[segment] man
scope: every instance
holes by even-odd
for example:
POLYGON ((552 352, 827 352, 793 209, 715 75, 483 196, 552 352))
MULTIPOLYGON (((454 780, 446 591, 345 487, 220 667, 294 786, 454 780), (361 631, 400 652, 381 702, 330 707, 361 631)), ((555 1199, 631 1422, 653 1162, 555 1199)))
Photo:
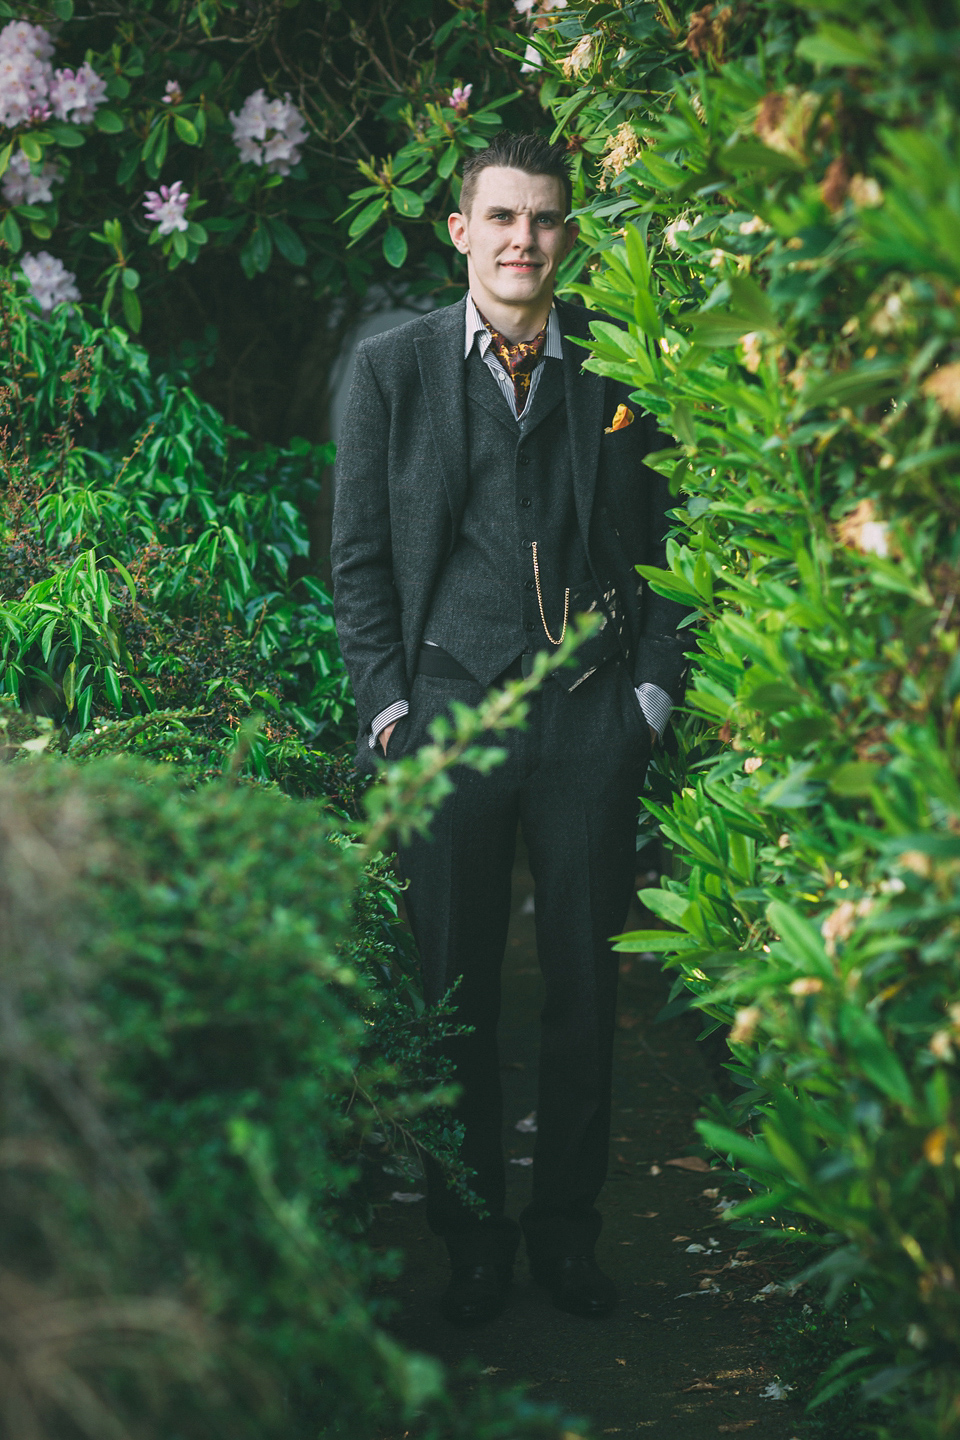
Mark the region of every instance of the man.
POLYGON ((456 980, 458 1017, 473 1032, 453 1043, 465 1136, 462 1153, 487 1212, 482 1220, 460 1201, 428 1163, 428 1220, 448 1247, 453 1272, 441 1308, 455 1324, 491 1319, 504 1305, 521 1230, 504 1215, 501 1096, 496 1036, 517 824, 522 825, 534 880, 538 952, 545 983, 532 1201, 520 1218, 532 1272, 560 1307, 588 1316, 608 1313, 618 1296, 592 1257, 601 1222, 594 1205, 606 1175, 617 963, 608 939, 623 929, 634 881, 638 797, 650 751, 678 694, 685 659, 675 626, 681 612, 637 581, 636 564, 662 564, 668 490, 642 457, 665 443, 622 386, 581 369, 591 313, 553 299, 558 270, 577 237, 564 151, 539 137, 503 134, 465 162, 460 211, 448 217, 451 240, 468 261, 469 293, 465 300, 361 343, 337 460, 333 566, 338 633, 359 710, 361 759, 406 754, 425 742, 429 723, 455 700, 476 705, 491 686, 528 672, 535 651, 558 646, 573 615, 600 609, 602 626, 533 697, 527 725, 502 737, 508 758, 487 777, 462 769, 427 838, 414 839, 398 855, 429 1004, 438 1001, 456 980))

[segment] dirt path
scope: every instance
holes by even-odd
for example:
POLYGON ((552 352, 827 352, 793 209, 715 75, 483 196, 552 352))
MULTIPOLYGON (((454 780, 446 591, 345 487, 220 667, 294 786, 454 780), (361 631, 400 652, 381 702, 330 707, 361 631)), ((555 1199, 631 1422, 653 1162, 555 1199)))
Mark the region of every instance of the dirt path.
MULTIPOLYGON (((719 1175, 693 1172, 671 1165, 693 1145, 698 1098, 714 1088, 688 1019, 653 1024, 666 999, 668 985, 657 964, 624 956, 616 1062, 611 1175, 601 1200, 606 1225, 597 1250, 599 1262, 618 1281, 623 1303, 611 1317, 593 1322, 558 1312, 529 1277, 521 1249, 509 1307, 494 1323, 464 1332, 448 1326, 437 1313, 437 1298, 446 1280, 445 1249, 426 1227, 422 1205, 391 1205, 372 1236, 378 1245, 403 1249, 407 1260, 402 1278, 383 1288, 398 1306, 389 1328, 407 1344, 455 1364, 472 1357, 504 1383, 527 1382, 532 1396, 562 1404, 571 1413, 591 1418, 597 1434, 691 1440, 741 1432, 757 1440, 791 1440, 801 1415, 795 1405, 760 1398, 773 1376, 764 1367, 763 1329, 774 1319, 775 1297, 752 1298, 776 1277, 747 1253, 730 1269, 739 1241, 715 1211, 719 1175), (720 1253, 688 1252, 690 1244, 720 1253)), ((534 950, 532 880, 521 862, 514 877, 514 911, 504 976, 504 1016, 501 1026, 507 1153, 516 1162, 532 1154, 532 1137, 514 1128, 534 1108, 540 980, 534 950)), ((517 1216, 528 1198, 529 1167, 509 1165, 508 1213, 517 1216)))

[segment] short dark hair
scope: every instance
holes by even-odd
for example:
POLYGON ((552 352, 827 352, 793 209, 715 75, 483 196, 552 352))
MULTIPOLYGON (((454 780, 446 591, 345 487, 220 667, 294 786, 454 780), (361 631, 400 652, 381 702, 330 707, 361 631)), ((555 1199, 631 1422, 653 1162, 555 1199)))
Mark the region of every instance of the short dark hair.
POLYGON ((531 175, 545 175, 554 177, 561 182, 564 198, 564 214, 569 213, 572 205, 572 188, 567 151, 563 145, 550 143, 545 137, 531 133, 515 133, 500 131, 486 148, 471 153, 463 164, 460 212, 469 214, 480 174, 487 167, 501 167, 517 169, 531 175))

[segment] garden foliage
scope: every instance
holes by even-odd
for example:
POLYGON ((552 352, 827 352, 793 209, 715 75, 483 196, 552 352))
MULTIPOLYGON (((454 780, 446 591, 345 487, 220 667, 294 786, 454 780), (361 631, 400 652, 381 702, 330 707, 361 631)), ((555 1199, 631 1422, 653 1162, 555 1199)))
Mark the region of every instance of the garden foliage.
POLYGON ((710 1025, 727 1024, 743 1101, 701 1123, 702 1137, 739 1167, 753 1192, 734 1215, 821 1247, 815 1273, 833 1296, 855 1285, 861 1342, 831 1368, 819 1393, 861 1381, 866 1398, 908 1408, 884 1433, 947 1436, 960 1432, 960 1241, 956 1220, 960 1172, 957 937, 960 930, 960 830, 957 425, 960 415, 958 100, 955 71, 943 65, 960 25, 955 4, 855 0, 684 8, 661 4, 569 6, 532 37, 543 57, 543 98, 568 142, 596 158, 596 188, 584 195, 579 220, 594 253, 581 295, 624 325, 595 324, 590 367, 628 382, 678 444, 658 458, 678 496, 669 578, 648 574, 652 587, 692 607, 691 671, 678 757, 660 760, 660 800, 648 808, 675 850, 675 876, 641 897, 667 928, 627 937, 622 948, 661 951, 710 1025))
POLYGON ((176 768, 117 757, 80 766, 53 753, 53 723, 32 722, 7 699, 0 716, 6 764, 0 788, 0 959, 4 1100, 0 1172, 0 1322, 14 1359, 0 1382, 0 1405, 11 1434, 155 1435, 372 1436, 399 1429, 427 1440, 553 1439, 578 1433, 558 1411, 482 1385, 458 1391, 436 1361, 405 1351, 380 1328, 370 1285, 396 1268, 397 1257, 376 1255, 363 1239, 371 1207, 386 1201, 387 1187, 415 1185, 417 1147, 429 1147, 459 1184, 467 1178, 454 1159, 459 1134, 445 1115, 448 1073, 435 1047, 448 1028, 445 1010, 425 1014, 393 922, 397 888, 378 859, 379 840, 393 826, 422 828, 448 787, 451 765, 496 763, 495 731, 522 718, 523 695, 542 679, 542 673, 438 730, 436 743, 390 770, 364 828, 345 824, 327 807, 238 780, 239 765, 219 780, 185 792, 176 768))
POLYGON ((5 550, 0 561, 0 689, 62 727, 62 743, 97 749, 96 731, 107 721, 139 721, 139 748, 205 772, 218 770, 239 721, 256 709, 269 717, 248 761, 262 775, 282 776, 299 789, 336 788, 320 760, 311 786, 303 742, 336 747, 352 730, 353 709, 334 629, 330 596, 310 571, 304 512, 332 448, 305 442, 256 448, 178 377, 153 372, 145 352, 119 327, 96 328, 81 312, 60 305, 48 320, 38 320, 19 287, 4 278, 0 292, 0 461, 5 550))

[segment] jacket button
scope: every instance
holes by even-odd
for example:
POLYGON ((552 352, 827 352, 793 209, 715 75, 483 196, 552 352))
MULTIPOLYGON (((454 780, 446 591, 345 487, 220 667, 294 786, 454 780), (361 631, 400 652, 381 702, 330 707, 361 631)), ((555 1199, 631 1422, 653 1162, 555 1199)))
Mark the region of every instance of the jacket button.
POLYGON ((525 497, 521 498, 519 502, 521 506, 525 508, 531 506, 532 502, 530 498, 525 497))
POLYGON ((532 541, 528 539, 525 539, 520 541, 520 548, 528 550, 532 548, 532 541))
POLYGON ((530 457, 524 454, 518 457, 518 464, 522 466, 530 465, 530 457))
POLYGON ((525 589, 532 592, 535 588, 535 582, 532 580, 526 580, 524 583, 525 589))

